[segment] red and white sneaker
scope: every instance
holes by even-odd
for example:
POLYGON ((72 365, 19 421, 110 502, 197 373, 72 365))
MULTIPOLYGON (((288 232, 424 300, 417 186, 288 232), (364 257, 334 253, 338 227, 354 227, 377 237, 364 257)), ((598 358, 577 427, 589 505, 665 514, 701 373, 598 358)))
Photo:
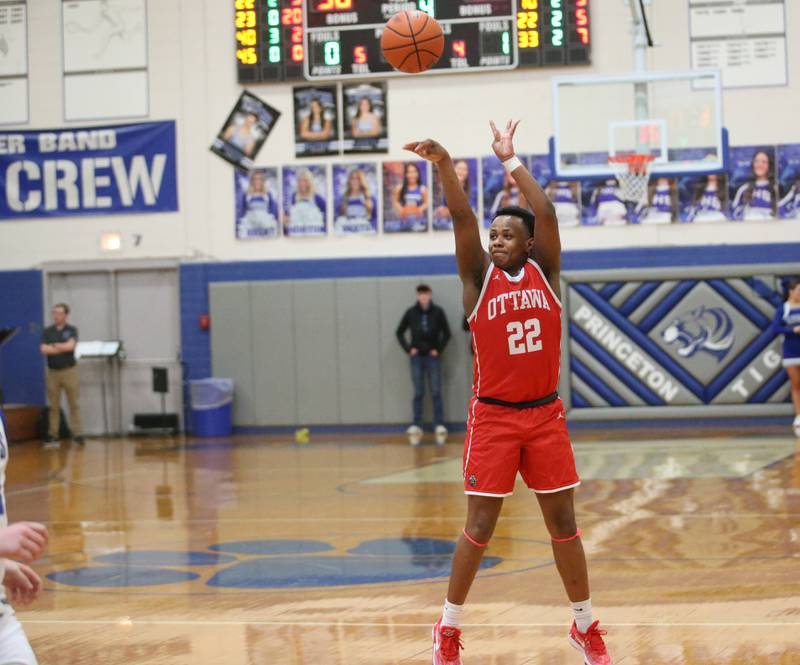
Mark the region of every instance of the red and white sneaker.
POLYGON ((433 665, 463 665, 459 653, 463 646, 460 637, 462 631, 454 627, 446 626, 441 626, 441 617, 433 627, 433 638, 432 661, 433 665))
POLYGON ((579 631, 575 622, 573 623, 568 636, 568 640, 572 646, 583 654, 585 665, 612 665, 613 662, 607 650, 602 637, 607 632, 598 628, 599 621, 594 621, 584 634, 579 631))

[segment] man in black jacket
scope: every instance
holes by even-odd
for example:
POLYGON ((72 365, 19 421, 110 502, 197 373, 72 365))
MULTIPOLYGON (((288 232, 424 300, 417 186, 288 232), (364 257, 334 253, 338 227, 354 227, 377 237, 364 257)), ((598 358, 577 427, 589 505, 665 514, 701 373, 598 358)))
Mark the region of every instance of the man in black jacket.
POLYGON ((422 405, 425 387, 425 378, 427 374, 432 396, 436 441, 439 446, 446 442, 447 432, 444 422, 441 388, 441 373, 440 356, 451 336, 449 325, 444 310, 432 303, 432 289, 424 283, 417 287, 417 303, 406 311, 398 326, 396 333, 399 342, 410 357, 411 370, 414 387, 413 409, 414 422, 407 431, 411 445, 418 445, 422 436, 422 405), (406 337, 406 332, 409 328, 411 336, 410 344, 406 337))

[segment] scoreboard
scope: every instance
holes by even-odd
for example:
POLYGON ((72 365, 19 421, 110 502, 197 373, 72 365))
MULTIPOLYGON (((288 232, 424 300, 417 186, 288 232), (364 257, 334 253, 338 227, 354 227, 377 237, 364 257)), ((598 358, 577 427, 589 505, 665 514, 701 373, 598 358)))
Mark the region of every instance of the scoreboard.
POLYGON ((348 78, 386 77, 397 74, 383 59, 379 43, 383 25, 396 12, 409 9, 427 12, 441 23, 446 39, 444 54, 432 71, 439 73, 590 64, 591 34, 588 0, 231 0, 235 6, 236 55, 239 83, 348 78))
POLYGON ((293 80, 304 80, 303 65, 305 57, 304 34, 304 10, 305 0, 232 0, 234 5, 236 49, 239 84, 293 80))

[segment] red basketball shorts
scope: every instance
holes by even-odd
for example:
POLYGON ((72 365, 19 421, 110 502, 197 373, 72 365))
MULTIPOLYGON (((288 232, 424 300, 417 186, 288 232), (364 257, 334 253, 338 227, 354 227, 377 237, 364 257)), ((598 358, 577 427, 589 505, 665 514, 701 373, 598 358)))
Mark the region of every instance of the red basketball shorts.
POLYGON ((470 406, 463 461, 465 493, 470 494, 502 497, 512 495, 518 471, 528 487, 537 493, 550 493, 579 486, 580 482, 566 425, 565 412, 560 398, 545 406, 522 409, 483 403, 473 397, 470 406))

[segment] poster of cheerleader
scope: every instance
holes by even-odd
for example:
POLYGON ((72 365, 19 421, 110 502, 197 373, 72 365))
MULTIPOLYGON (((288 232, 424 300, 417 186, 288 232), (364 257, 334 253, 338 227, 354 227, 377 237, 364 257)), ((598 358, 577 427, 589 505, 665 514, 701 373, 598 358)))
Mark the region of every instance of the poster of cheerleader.
POLYGON ((622 197, 618 181, 614 176, 597 179, 584 182, 581 190, 582 200, 583 224, 597 226, 620 226, 630 223, 628 206, 622 197))
POLYGON ((778 145, 777 152, 779 200, 778 205, 778 214, 781 219, 795 219, 800 218, 800 144, 778 145))
POLYGON ((558 180, 553 178, 549 155, 533 155, 529 158, 531 173, 548 196, 554 206, 559 226, 562 228, 578 226, 581 222, 581 194, 580 183, 576 181, 558 180))
POLYGON ((679 213, 679 201, 677 179, 665 177, 657 178, 651 178, 648 185, 646 198, 641 202, 635 205, 630 217, 633 223, 645 225, 657 225, 670 224, 676 221, 679 213))
POLYGON ((324 236, 327 232, 327 180, 328 170, 326 165, 318 164, 299 166, 287 166, 282 168, 283 192, 283 223, 285 235, 293 237, 306 236, 324 236))
POLYGON ((344 84, 342 88, 344 110, 344 134, 343 147, 345 153, 387 153, 389 145, 388 137, 387 96, 387 86, 385 82, 372 82, 370 83, 344 84))
POLYGON ((338 101, 337 86, 305 86, 293 88, 295 127, 295 152, 297 158, 312 156, 339 154, 341 150, 338 121, 338 101))
POLYGON ((267 168, 258 168, 248 172, 236 170, 234 175, 235 185, 236 213, 235 233, 237 239, 246 239, 268 237, 276 237, 280 235, 278 194, 279 190, 278 170, 275 166, 267 168))
POLYGON ((334 217, 333 232, 337 235, 362 234, 376 234, 378 214, 377 207, 378 180, 376 163, 353 163, 351 164, 337 164, 333 166, 333 189, 334 217))
MULTIPOLYGON (((454 158, 453 162, 457 177, 473 211, 478 217, 478 160, 474 158, 454 158)), ((433 168, 433 221, 432 225, 434 230, 453 230, 453 220, 445 201, 444 192, 437 168, 433 168)))
POLYGON ((750 221, 775 219, 777 215, 777 197, 775 173, 775 147, 749 146, 747 147, 731 147, 730 152, 730 183, 731 211, 733 219, 750 221))
POLYGON ((417 161, 392 161, 383 163, 383 227, 385 233, 410 232, 426 232, 429 227, 430 197, 428 186, 427 162, 419 160, 417 161))
POLYGON ((253 168, 253 161, 281 115, 279 111, 248 91, 244 91, 237 102, 211 146, 210 150, 227 161, 243 169, 253 168))
MULTIPOLYGON (((505 170, 501 162, 494 156, 489 156, 481 159, 481 166, 483 182, 483 220, 485 229, 490 227, 498 209, 508 206, 520 206, 525 208, 529 207, 522 196, 513 178, 505 170)), ((521 155, 516 155, 525 166, 529 168, 529 157, 521 155)))

